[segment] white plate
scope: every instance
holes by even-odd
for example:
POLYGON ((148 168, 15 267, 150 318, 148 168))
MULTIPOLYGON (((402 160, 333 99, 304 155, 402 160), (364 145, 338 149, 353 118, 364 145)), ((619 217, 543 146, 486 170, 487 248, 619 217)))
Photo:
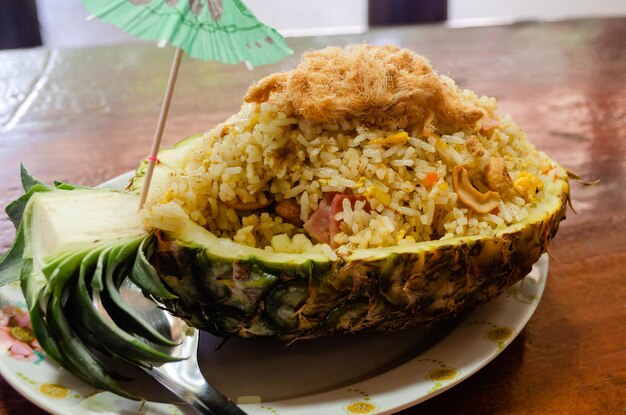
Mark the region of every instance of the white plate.
MULTIPOLYGON (((391 335, 367 334, 298 342, 288 346, 280 341, 231 339, 218 350, 220 339, 204 333, 201 338, 200 363, 207 380, 232 399, 249 396, 261 397, 263 403, 241 404, 242 409, 251 415, 371 414, 390 414, 433 397, 466 379, 493 359, 518 335, 535 311, 546 283, 548 259, 544 254, 525 279, 494 300, 475 309, 465 316, 434 330, 419 328, 391 335)), ((43 355, 35 341, 30 341, 25 302, 18 285, 14 284, 0 288, 0 372, 10 384, 27 398, 42 408, 54 414, 136 414, 143 403, 131 401, 110 393, 97 390, 74 377, 43 355)), ((131 390, 143 393, 151 399, 167 400, 168 396, 153 381, 137 371, 138 378, 128 386, 131 390)), ((185 405, 149 402, 142 407, 141 414, 193 414, 185 405)), ((122 187, 130 175, 123 175, 104 184, 105 187, 122 187)))

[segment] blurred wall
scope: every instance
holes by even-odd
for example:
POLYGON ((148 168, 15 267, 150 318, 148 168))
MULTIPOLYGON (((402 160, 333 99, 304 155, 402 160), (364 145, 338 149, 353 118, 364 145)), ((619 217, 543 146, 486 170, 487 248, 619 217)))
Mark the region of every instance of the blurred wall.
MULTIPOLYGON (((244 0, 256 15, 264 22, 279 29, 285 36, 298 36, 337 33, 351 33, 363 31, 367 28, 368 16, 368 0, 244 0)), ((544 18, 563 18, 587 16, 604 16, 615 15, 626 16, 626 0, 448 0, 448 20, 507 18, 515 19, 544 18)), ((138 42, 135 38, 110 25, 97 21, 84 21, 89 14, 82 6, 79 0, 36 0, 44 45, 62 48, 104 44, 138 42)), ((0 0, 0 3, 8 1, 32 1, 30 0, 0 0)), ((409 0, 417 6, 422 0, 409 0)))
POLYGON ((39 46, 42 44, 38 24, 38 17, 37 8, 35 0, 2 0, 0 3, 0 49, 4 49, 39 46))
POLYGON ((545 19, 559 19, 576 17, 626 15, 626 0, 448 0, 448 20, 499 18, 512 18, 516 20, 523 20, 540 18, 545 19))

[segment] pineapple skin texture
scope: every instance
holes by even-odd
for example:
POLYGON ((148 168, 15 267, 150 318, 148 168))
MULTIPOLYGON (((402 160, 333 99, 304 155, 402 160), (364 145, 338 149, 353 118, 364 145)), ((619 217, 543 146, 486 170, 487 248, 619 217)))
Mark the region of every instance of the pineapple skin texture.
POLYGON ((308 261, 301 265, 269 263, 258 257, 232 260, 213 256, 204 246, 182 244, 163 233, 158 235, 157 249, 151 261, 164 283, 180 297, 165 302, 165 306, 175 315, 184 319, 191 325, 223 337, 229 336, 278 338, 287 340, 312 338, 370 330, 389 332, 450 318, 494 298, 529 273, 533 265, 547 249, 566 213, 569 190, 567 179, 560 177, 561 191, 558 195, 559 202, 555 208, 545 212, 542 218, 525 224, 519 229, 505 229, 494 237, 469 238, 413 252, 394 253, 373 259, 341 260, 324 263, 308 261))

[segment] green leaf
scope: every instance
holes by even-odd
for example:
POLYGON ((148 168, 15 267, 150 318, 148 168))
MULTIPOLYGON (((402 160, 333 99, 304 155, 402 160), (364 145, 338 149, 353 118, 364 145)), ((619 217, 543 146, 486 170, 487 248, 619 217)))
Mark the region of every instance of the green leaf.
POLYGON ((118 290, 121 283, 126 276, 128 269, 132 267, 132 260, 136 258, 136 252, 146 236, 142 236, 132 240, 126 244, 118 245, 110 251, 107 262, 107 267, 105 275, 105 284, 101 294, 102 300, 111 318, 123 329, 139 335, 154 343, 170 347, 176 346, 178 344, 163 336, 146 321, 139 316, 135 310, 128 306, 121 296, 118 290))
MULTIPOLYGON (((84 330, 92 336, 100 340, 100 346, 114 355, 139 365, 154 364, 159 364, 172 361, 177 361, 183 359, 173 357, 168 354, 155 349, 119 328, 109 316, 96 308, 91 299, 99 300, 99 295, 97 291, 89 292, 88 287, 90 285, 86 275, 80 275, 75 287, 69 296, 68 300, 76 314, 76 320, 80 322, 84 330)), ((102 259, 102 254, 98 260, 102 259)))
POLYGON ((48 187, 43 183, 37 179, 33 177, 23 164, 20 164, 20 176, 23 189, 27 193, 36 185, 42 185, 48 187))
MULTIPOLYGON (((96 265, 100 253, 100 249, 94 249, 85 256, 84 256, 80 265, 78 278, 85 278, 92 273, 96 265)), ((101 348, 101 343, 98 336, 91 335, 89 331, 82 328, 79 336, 82 341, 87 345, 95 349, 100 348, 100 352, 102 352, 108 356, 113 356, 109 352, 101 348)), ((109 374, 113 379, 121 381, 128 381, 133 379, 115 372, 111 371, 109 374)), ((81 328, 80 321, 75 321, 77 330, 81 328)), ((72 281, 72 286, 76 285, 76 281, 72 281)), ((69 294, 73 294, 73 291, 69 291, 69 294)))
POLYGON ((20 225, 17 230, 16 237, 8 251, 0 258, 0 287, 20 279, 20 271, 23 265, 23 257, 25 240, 23 227, 20 225))
POLYGON ((56 343, 50 333, 45 323, 42 310, 38 305, 29 310, 31 325, 38 342, 47 355, 58 364, 67 368, 68 364, 62 356, 56 343))
POLYGON ((103 277, 106 267, 108 261, 108 257, 115 244, 110 244, 102 249, 99 254, 94 272, 91 281, 91 286, 94 290, 101 291, 103 288, 103 277))
POLYGON ((87 278, 87 276, 93 272, 101 253, 101 249, 94 249, 85 256, 83 258, 80 265, 79 272, 79 278, 87 278))
POLYGON ((107 272, 110 273, 114 273, 118 266, 122 264, 125 259, 134 254, 141 240, 143 237, 130 240, 127 239, 115 241, 103 247, 98 259, 91 283, 91 287, 99 292, 105 287, 103 282, 107 272))
POLYGON ((79 189, 90 190, 94 190, 93 188, 69 183, 56 180, 54 182, 55 189, 56 188, 60 190, 74 190, 79 189))
MULTIPOLYGON (((47 327, 45 320, 45 313, 42 308, 45 298, 42 294, 44 292, 47 282, 45 275, 41 272, 37 272, 33 267, 32 254, 30 244, 30 237, 24 232, 30 232, 32 219, 32 213, 30 209, 25 209, 23 220, 19 226, 26 231, 22 231, 23 244, 22 249, 22 262, 19 275, 21 288, 23 294, 27 305, 34 334, 42 348, 48 356, 60 365, 71 370, 72 368, 72 363, 67 361, 61 352, 58 346, 47 327)), ((35 185, 30 189, 32 190, 40 185, 35 185)))
POLYGON ((60 365, 65 367, 66 363, 60 352, 56 343, 50 334, 45 323, 44 316, 39 299, 45 287, 45 277, 40 274, 34 274, 32 268, 32 260, 26 259, 22 268, 20 277, 22 290, 23 291, 29 312, 31 324, 34 334, 45 353, 60 365))
POLYGON ((50 327, 50 332, 60 347, 60 351, 66 359, 72 363, 72 373, 87 382, 97 387, 111 391, 117 394, 131 399, 138 400, 138 397, 120 388, 110 374, 94 356, 90 350, 84 345, 71 327, 64 313, 62 305, 63 287, 59 287, 50 295, 50 300, 47 309, 47 322, 50 327))
POLYGON ((51 191, 51 188, 43 184, 37 183, 32 186, 27 192, 14 201, 9 204, 5 209, 5 211, 12 222, 16 228, 18 228, 25 210, 27 207, 28 203, 33 195, 39 192, 51 191))
POLYGON ((153 255, 154 249, 154 235, 151 235, 143 240, 138 250, 132 271, 129 277, 136 285, 153 296, 160 299, 173 299, 178 297, 170 292, 163 284, 158 274, 147 258, 153 255))
POLYGON ((109 315, 116 323, 119 327, 128 332, 134 333, 156 344, 169 347, 173 347, 179 344, 167 338, 160 333, 148 322, 144 319, 130 306, 123 299, 118 289, 119 286, 114 279, 121 281, 126 277, 122 274, 112 275, 107 273, 104 290, 101 292, 103 303, 109 315))
POLYGON ((91 259, 95 259, 101 250, 100 247, 91 247, 69 253, 60 257, 59 260, 48 263, 41 271, 47 276, 48 280, 47 292, 52 292, 62 287, 73 277, 79 272, 84 261, 88 256, 91 259))

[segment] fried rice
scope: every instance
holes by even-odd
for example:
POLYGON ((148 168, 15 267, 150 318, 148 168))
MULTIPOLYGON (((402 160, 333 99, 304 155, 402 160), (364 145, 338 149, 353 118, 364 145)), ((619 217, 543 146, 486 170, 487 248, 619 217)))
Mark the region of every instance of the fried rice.
POLYGON ((511 224, 523 220, 541 199, 544 184, 565 173, 527 140, 525 134, 508 116, 501 117, 496 111, 496 100, 458 88, 452 79, 435 73, 423 57, 403 49, 360 45, 308 53, 296 70, 269 77, 252 86, 239 112, 195 141, 183 166, 173 170, 167 182, 154 186, 142 212, 147 226, 172 231, 183 223, 180 219, 187 216, 216 235, 247 245, 282 252, 303 252, 320 248, 331 255, 343 255, 360 248, 371 248, 472 235, 492 235, 511 224), (346 74, 356 60, 372 65, 383 63, 382 73, 372 81, 363 75, 376 72, 369 65, 346 74), (406 85, 412 90, 406 93, 397 85, 406 85), (339 75, 324 74, 329 67, 339 75), (337 87, 333 79, 347 80, 337 87), (333 215, 328 219, 320 218, 323 212, 333 215), (319 223, 329 229, 318 230, 319 223), (381 98, 380 90, 390 95, 381 98), (341 100, 347 95, 354 101, 341 100))

